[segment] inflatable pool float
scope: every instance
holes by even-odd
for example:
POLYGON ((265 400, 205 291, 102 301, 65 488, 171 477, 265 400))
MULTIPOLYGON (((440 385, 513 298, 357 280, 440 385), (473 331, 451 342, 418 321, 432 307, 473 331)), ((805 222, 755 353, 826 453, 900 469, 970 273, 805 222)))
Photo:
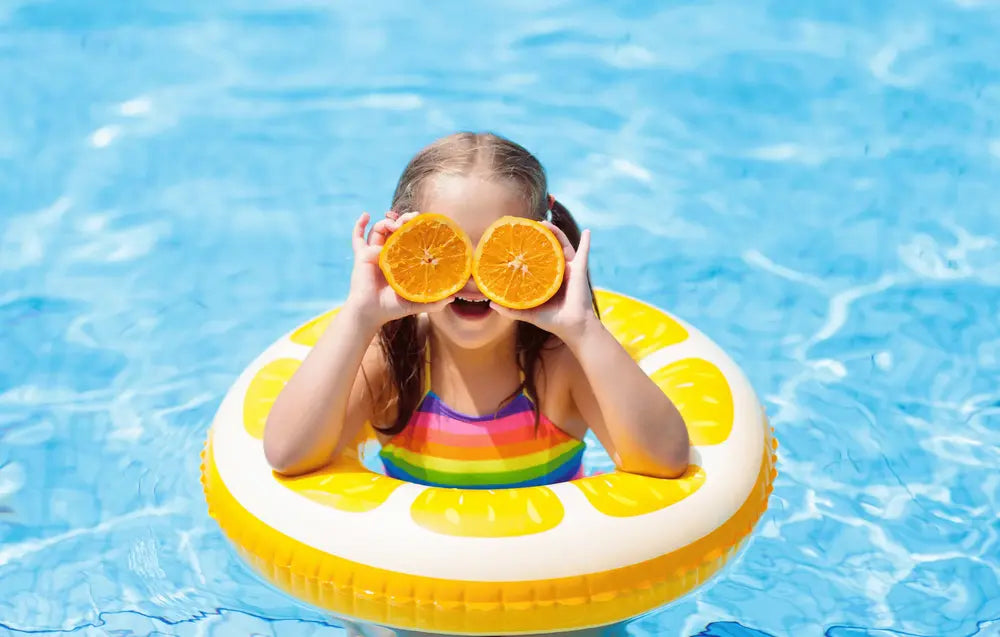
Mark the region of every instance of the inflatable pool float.
POLYGON ((692 441, 691 466, 682 478, 665 480, 615 472, 547 486, 494 490, 471 490, 429 487, 392 479, 369 470, 362 462, 366 441, 362 439, 331 466, 305 476, 286 478, 273 473, 265 460, 261 438, 268 411, 280 391, 338 310, 328 312, 281 338, 249 365, 226 395, 215 418, 203 454, 202 481, 210 513, 246 561, 268 581, 297 598, 349 620, 397 628, 449 634, 511 634, 561 631, 616 623, 656 609, 705 582, 735 555, 766 508, 775 475, 776 440, 750 384, 730 358, 703 334, 663 311, 615 292, 597 292, 604 324, 682 411, 692 441))

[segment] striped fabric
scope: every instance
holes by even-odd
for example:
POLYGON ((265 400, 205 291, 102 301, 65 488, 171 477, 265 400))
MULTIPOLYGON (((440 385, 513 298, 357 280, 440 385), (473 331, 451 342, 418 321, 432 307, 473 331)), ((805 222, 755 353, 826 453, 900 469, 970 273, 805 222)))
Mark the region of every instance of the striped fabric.
POLYGON ((470 488, 504 488, 552 484, 582 476, 582 458, 585 444, 559 429, 543 415, 536 428, 532 401, 523 392, 496 413, 477 417, 463 414, 448 407, 429 387, 429 351, 424 373, 426 393, 404 430, 392 438, 380 451, 386 474, 399 479, 425 485, 470 488))

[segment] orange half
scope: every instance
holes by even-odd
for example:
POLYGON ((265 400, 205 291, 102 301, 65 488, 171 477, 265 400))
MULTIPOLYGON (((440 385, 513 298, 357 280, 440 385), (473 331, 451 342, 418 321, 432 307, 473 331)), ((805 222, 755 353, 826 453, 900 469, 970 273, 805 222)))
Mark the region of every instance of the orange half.
POLYGON ((431 303, 448 297, 461 289, 469 279, 472 268, 472 245, 467 235, 458 225, 443 215, 434 213, 424 213, 416 216, 390 235, 380 252, 379 265, 388 283, 400 297, 414 302, 431 303))
POLYGON ((529 309, 545 303, 560 289, 565 269, 565 259, 562 246, 554 234, 539 222, 519 217, 504 216, 487 229, 480 240, 474 255, 473 275, 479 288, 486 297, 499 304, 512 309, 529 309))

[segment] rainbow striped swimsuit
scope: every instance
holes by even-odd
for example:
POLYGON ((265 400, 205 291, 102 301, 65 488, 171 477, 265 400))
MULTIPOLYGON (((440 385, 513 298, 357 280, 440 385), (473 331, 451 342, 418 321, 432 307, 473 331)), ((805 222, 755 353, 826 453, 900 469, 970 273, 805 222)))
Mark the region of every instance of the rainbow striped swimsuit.
POLYGON ((570 480, 581 476, 584 443, 565 433, 542 415, 536 428, 531 399, 523 392, 494 414, 483 416, 470 416, 451 409, 430 389, 430 347, 426 344, 424 378, 425 394, 405 428, 384 445, 379 454, 388 476, 415 483, 433 486, 490 489, 543 485, 570 480))

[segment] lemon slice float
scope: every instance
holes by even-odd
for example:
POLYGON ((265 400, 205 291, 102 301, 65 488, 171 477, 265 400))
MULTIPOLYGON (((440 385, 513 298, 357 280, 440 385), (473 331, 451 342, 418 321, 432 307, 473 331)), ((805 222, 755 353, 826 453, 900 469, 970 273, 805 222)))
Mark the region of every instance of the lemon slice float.
POLYGON ((616 472, 548 486, 490 491, 434 488, 400 481, 368 471, 354 448, 330 466, 307 476, 283 478, 269 470, 260 440, 269 407, 337 310, 316 318, 278 340, 247 367, 225 397, 213 423, 203 457, 202 479, 210 513, 242 555, 264 578, 302 600, 351 620, 437 633, 466 634, 530 633, 567 630, 610 624, 645 613, 688 592, 723 567, 743 543, 766 508, 774 477, 776 440, 756 396, 742 372, 721 349, 693 327, 646 303, 608 291, 597 291, 603 321, 628 352, 678 406, 688 426, 693 446, 689 471, 677 480, 660 480, 616 472))

